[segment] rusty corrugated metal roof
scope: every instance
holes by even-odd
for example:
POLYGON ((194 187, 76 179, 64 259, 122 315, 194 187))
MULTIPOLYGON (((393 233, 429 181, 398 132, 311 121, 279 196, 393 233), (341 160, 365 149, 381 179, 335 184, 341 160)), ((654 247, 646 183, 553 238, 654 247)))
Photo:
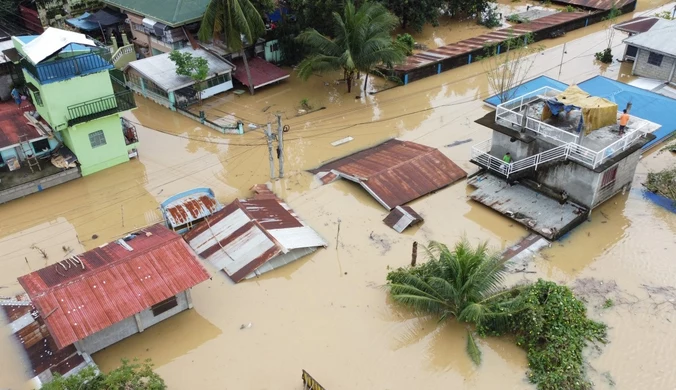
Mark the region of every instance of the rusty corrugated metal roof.
POLYGON ((196 221, 214 213, 222 208, 221 204, 217 201, 212 191, 207 188, 197 188, 174 196, 163 202, 161 206, 165 217, 171 227, 176 228, 187 224, 187 223, 196 221))
POLYGON ((584 18, 589 14, 582 12, 561 12, 553 14, 511 27, 495 30, 488 33, 437 48, 429 50, 409 56, 403 64, 394 66, 394 70, 406 72, 429 64, 434 63, 450 58, 467 54, 484 47, 489 44, 495 44, 502 41, 525 35, 531 32, 535 32, 574 20, 584 18))
POLYGON ((617 24, 613 27, 617 30, 636 34, 646 32, 650 30, 660 18, 654 16, 650 17, 645 17, 641 16, 622 23, 617 24))
POLYGON ((571 5, 581 7, 588 9, 597 10, 609 10, 614 7, 619 9, 631 3, 634 3, 638 0, 553 0, 554 3, 561 4, 571 5))
MULTIPOLYGON (((79 354, 73 345, 59 349, 33 304, 25 306, 2 305, 2 307, 9 321, 12 331, 26 353, 34 377, 49 369, 53 373, 64 375, 74 369, 79 368, 86 360, 79 354)), ((20 296, 16 299, 28 301, 28 297, 20 296)))
POLYGON ((397 206, 387 215, 383 221, 386 225, 392 228, 397 232, 401 233, 407 228, 423 221, 423 218, 410 207, 408 206, 397 206))
POLYGON ((18 279, 43 318, 58 347, 63 348, 94 333, 144 310, 205 280, 209 277, 199 260, 179 235, 158 224, 142 230, 121 240, 115 241, 26 275, 18 279))
POLYGON ((437 149, 412 142, 393 139, 376 146, 326 164, 311 171, 326 183, 325 177, 333 179, 335 175, 358 183, 380 203, 389 210, 458 181, 467 176, 466 172, 449 159, 437 149))
POLYGON ((189 245, 201 256, 223 271, 235 282, 258 275, 293 261, 314 251, 319 247, 326 246, 326 242, 312 229, 303 223, 287 205, 279 199, 266 187, 258 185, 253 188, 256 194, 253 198, 246 200, 236 200, 198 225, 184 236, 189 245))

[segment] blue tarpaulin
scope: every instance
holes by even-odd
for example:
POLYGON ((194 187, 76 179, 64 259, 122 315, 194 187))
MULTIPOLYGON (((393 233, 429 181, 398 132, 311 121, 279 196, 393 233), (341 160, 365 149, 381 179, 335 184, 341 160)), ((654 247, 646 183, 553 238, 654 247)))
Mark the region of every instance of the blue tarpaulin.
POLYGON ((66 20, 66 23, 74 27, 83 31, 91 31, 99 29, 99 23, 94 23, 86 20, 84 20, 92 14, 86 12, 78 17, 69 19, 66 20))

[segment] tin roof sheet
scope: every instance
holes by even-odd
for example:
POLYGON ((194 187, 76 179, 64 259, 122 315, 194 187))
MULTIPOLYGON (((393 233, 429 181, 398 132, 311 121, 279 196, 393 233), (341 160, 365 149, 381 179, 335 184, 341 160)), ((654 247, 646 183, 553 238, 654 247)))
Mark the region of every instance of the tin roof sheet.
POLYGON ((87 38, 84 34, 68 31, 52 27, 48 27, 42 34, 24 45, 22 49, 28 58, 33 64, 37 64, 44 60, 53 54, 72 44, 92 47, 96 47, 95 41, 87 38))
POLYGON ((467 173, 437 149, 412 142, 393 139, 384 143, 326 164, 312 171, 326 183, 335 175, 358 183, 388 210, 418 198, 429 193, 449 185, 465 177, 467 173))
POLYGON ((571 5, 581 7, 588 9, 599 10, 610 10, 613 6, 619 9, 631 3, 634 3, 638 0, 553 0, 554 3, 561 4, 571 5))
POLYGON ((676 37, 676 20, 669 20, 661 19, 655 23, 649 31, 626 38, 623 42, 625 43, 669 56, 676 57, 676 40, 673 38, 676 37))
POLYGON ((174 227, 178 227, 190 222, 196 221, 214 213, 222 208, 221 204, 216 199, 210 189, 206 188, 202 189, 196 189, 186 193, 179 194, 175 197, 170 198, 161 204, 166 218, 170 225, 174 227))
POLYGON ((310 253, 307 249, 315 249, 328 244, 312 229, 303 223, 287 205, 279 199, 271 196, 271 192, 256 185, 254 189, 257 195, 247 200, 236 200, 211 216, 187 233, 183 237, 198 254, 209 261, 216 267, 223 270, 233 281, 237 282, 283 265, 300 257, 299 253, 310 253), (282 256, 286 259, 277 263, 270 261, 282 256))
POLYGON ((194 254, 179 235, 158 224, 135 233, 122 240, 110 243, 23 276, 18 279, 43 318, 58 347, 62 348, 142 311, 207 279, 209 275, 194 254))
POLYGON ((617 30, 635 34, 642 33, 650 30, 660 18, 654 16, 650 17, 641 16, 622 23, 617 24, 613 27, 617 30))
POLYGON ((397 232, 401 233, 407 228, 418 223, 423 221, 423 218, 410 207, 408 206, 396 206, 386 217, 383 221, 386 225, 392 228, 397 232))

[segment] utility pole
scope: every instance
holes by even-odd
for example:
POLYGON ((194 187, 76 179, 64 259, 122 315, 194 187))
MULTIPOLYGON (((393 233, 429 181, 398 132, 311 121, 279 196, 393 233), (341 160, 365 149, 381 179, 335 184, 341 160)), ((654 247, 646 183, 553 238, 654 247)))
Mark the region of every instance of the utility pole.
POLYGON ((278 128, 277 138, 278 144, 278 149, 279 171, 279 178, 284 178, 284 164, 283 141, 283 130, 282 123, 281 114, 277 114, 278 128))
POLYGON ((270 178, 274 180, 274 161, 272 151, 272 138, 271 123, 268 123, 265 131, 268 148, 269 156, 270 174, 270 178))
POLYGON ((562 67, 564 56, 565 53, 566 55, 566 44, 565 41, 563 47, 562 52, 560 64, 559 71, 557 79, 560 79, 561 71, 562 71, 562 67))

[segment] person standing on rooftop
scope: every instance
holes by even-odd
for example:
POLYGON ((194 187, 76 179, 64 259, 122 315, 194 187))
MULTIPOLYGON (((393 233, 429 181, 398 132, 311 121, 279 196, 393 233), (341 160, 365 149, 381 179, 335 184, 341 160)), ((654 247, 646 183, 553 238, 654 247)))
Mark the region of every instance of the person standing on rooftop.
POLYGON ((627 125, 630 118, 629 114, 628 114, 626 109, 624 109, 619 121, 619 134, 620 136, 624 135, 625 130, 627 125))

